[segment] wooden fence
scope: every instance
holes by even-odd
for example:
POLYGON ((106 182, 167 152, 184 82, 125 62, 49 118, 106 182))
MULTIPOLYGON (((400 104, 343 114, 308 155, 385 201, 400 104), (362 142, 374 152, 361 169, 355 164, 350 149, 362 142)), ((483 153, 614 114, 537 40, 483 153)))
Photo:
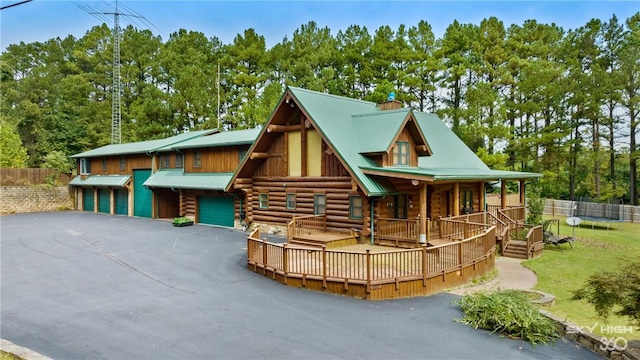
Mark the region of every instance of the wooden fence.
POLYGON ((305 287, 316 290, 348 295, 371 300, 380 300, 398 297, 421 296, 432 294, 454 286, 459 286, 476 277, 484 275, 493 269, 495 264, 495 227, 489 227, 483 232, 465 239, 431 247, 424 246, 414 249, 402 249, 380 252, 368 250, 364 252, 295 246, 286 244, 277 244, 261 239, 259 229, 254 230, 247 238, 247 256, 248 268, 287 285, 305 287))
MULTIPOLYGON (((543 212, 545 215, 558 216, 562 216, 566 217, 573 216, 575 212, 574 208, 576 205, 574 201, 568 200, 562 200, 546 199, 543 212)), ((625 205, 621 205, 621 220, 628 222, 640 222, 640 206, 625 205)))
POLYGON ((0 168, 0 177, 1 185, 6 186, 34 185, 41 184, 47 184, 49 177, 54 176, 62 184, 67 184, 71 181, 72 177, 70 174, 60 174, 58 179, 57 171, 53 169, 43 168, 0 168))

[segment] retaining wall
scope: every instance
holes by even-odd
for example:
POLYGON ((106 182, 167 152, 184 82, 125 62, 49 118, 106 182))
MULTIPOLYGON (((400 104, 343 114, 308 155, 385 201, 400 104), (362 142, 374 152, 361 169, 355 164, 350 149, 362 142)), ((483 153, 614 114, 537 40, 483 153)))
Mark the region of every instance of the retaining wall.
POLYGON ((73 209, 73 195, 68 186, 59 186, 55 187, 46 185, 32 185, 30 186, 4 186, 0 187, 0 214, 22 213, 31 212, 53 211, 73 209))

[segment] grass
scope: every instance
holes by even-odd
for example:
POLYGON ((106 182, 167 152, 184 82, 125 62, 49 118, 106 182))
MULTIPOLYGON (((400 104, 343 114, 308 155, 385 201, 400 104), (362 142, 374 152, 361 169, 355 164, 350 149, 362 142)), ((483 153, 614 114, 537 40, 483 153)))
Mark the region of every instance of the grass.
MULTIPOLYGON (((535 289, 556 295, 555 304, 542 307, 556 315, 580 326, 595 327, 593 332, 602 336, 615 337, 624 337, 628 340, 640 340, 640 329, 634 326, 632 333, 613 333, 607 332, 607 326, 631 326, 630 319, 613 315, 605 321, 597 316, 592 305, 584 301, 571 300, 574 291, 582 287, 591 274, 606 271, 616 271, 629 263, 640 259, 640 223, 623 223, 622 229, 618 229, 618 224, 614 224, 614 228, 607 230, 606 226, 592 228, 590 223, 575 228, 575 235, 576 241, 573 249, 567 244, 561 244, 563 251, 552 245, 547 245, 542 257, 524 262, 523 265, 535 272, 538 277, 538 282, 535 289)), ((560 236, 572 236, 573 229, 567 225, 564 218, 560 218, 560 236)), ((557 228, 554 224, 552 231, 557 233, 557 228)))
POLYGON ((10 353, 8 353, 4 351, 0 351, 0 360, 21 360, 22 358, 16 356, 10 353))

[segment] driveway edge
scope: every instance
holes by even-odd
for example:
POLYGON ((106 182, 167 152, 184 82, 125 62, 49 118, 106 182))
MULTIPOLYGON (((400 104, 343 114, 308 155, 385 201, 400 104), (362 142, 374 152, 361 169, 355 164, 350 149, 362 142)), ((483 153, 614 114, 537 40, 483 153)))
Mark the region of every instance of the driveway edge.
POLYGON ((25 360, 53 360, 46 356, 40 354, 24 347, 19 346, 9 341, 4 339, 0 339, 0 349, 1 351, 9 353, 18 357, 25 360))

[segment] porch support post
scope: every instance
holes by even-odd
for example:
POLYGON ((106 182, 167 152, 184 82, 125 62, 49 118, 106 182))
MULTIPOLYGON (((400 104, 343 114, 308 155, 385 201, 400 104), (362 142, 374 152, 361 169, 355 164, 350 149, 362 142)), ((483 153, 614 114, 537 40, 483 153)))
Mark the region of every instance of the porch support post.
POLYGON ((522 178, 519 182, 520 188, 519 187, 520 197, 520 205, 525 205, 525 195, 526 195, 525 191, 525 187, 526 181, 523 179, 522 178))
POLYGON ((152 210, 151 217, 153 219, 157 219, 158 217, 158 205, 159 207, 158 194, 152 189, 151 188, 152 193, 151 200, 152 200, 151 209, 152 210))
POLYGON ((479 199, 479 211, 482 212, 486 211, 485 204, 485 182, 480 182, 479 185, 479 189, 478 193, 479 199))
POLYGON ((460 195, 459 182, 455 182, 453 185, 453 216, 459 216, 460 214, 460 195))
POLYGON ((98 193, 98 189, 97 187, 92 189, 94 194, 93 195, 93 203, 94 207, 93 212, 96 213, 99 211, 99 204, 98 206, 99 200, 98 193))
POLYGON ((113 215, 115 214, 115 189, 113 188, 109 188, 110 194, 110 214, 113 215))
POLYGON ((421 182, 420 185, 420 225, 419 242, 426 245, 427 239, 427 196, 427 182, 421 182))
POLYGON ((80 187, 76 187, 76 195, 77 193, 76 200, 76 204, 77 210, 85 211, 84 210, 84 188, 80 187))
POLYGON ((505 180, 501 180, 501 209, 506 209, 507 207, 507 197, 506 182, 505 180))

